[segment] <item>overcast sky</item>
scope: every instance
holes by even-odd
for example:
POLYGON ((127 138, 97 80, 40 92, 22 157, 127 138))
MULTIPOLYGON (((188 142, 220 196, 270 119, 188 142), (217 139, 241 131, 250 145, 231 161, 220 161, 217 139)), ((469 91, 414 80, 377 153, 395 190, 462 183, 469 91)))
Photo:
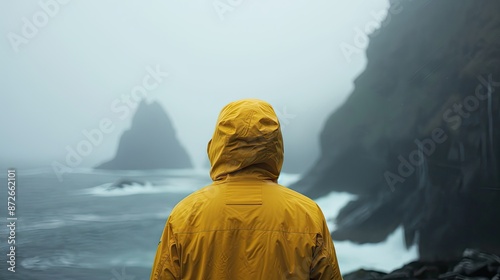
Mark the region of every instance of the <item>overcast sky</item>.
POLYGON ((318 134, 325 120, 345 99, 352 90, 352 81, 363 69, 365 63, 364 46, 358 45, 359 53, 353 53, 348 60, 341 50, 341 43, 355 45, 356 28, 363 30, 365 25, 374 21, 374 15, 388 9, 388 0, 316 0, 288 0, 252 1, 225 0, 167 1, 152 0, 130 1, 117 0, 97 1, 42 0, 38 1, 3 1, 0 5, 0 80, 1 89, 0 106, 0 166, 49 167, 53 161, 64 162, 68 146, 75 148, 85 137, 81 131, 96 129, 104 118, 112 120, 115 129, 104 136, 103 141, 94 147, 91 153, 83 158, 82 167, 92 166, 113 157, 121 133, 129 127, 132 115, 119 114, 111 108, 124 100, 149 74, 147 67, 169 73, 168 77, 159 76, 158 83, 147 92, 148 99, 160 102, 171 117, 179 138, 198 166, 206 160, 206 143, 210 139, 218 113, 225 104, 236 99, 251 97, 264 99, 271 103, 282 118, 287 151, 298 153, 303 150, 315 157, 318 153, 318 134), (49 3, 43 8, 40 3, 49 3))

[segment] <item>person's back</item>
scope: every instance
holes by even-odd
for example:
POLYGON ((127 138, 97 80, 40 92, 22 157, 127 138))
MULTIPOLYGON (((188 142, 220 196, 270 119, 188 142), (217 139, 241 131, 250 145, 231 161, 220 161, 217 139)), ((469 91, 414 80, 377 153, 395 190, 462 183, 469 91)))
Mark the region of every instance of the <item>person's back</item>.
POLYGON ((234 102, 226 106, 220 114, 214 135, 209 143, 208 152, 212 167, 210 173, 214 183, 192 194, 183 200, 172 210, 159 244, 150 279, 214 279, 218 280, 231 279, 342 279, 340 273, 333 244, 322 212, 314 201, 277 183, 283 160, 283 143, 278 120, 271 106, 263 101, 250 99, 234 102))

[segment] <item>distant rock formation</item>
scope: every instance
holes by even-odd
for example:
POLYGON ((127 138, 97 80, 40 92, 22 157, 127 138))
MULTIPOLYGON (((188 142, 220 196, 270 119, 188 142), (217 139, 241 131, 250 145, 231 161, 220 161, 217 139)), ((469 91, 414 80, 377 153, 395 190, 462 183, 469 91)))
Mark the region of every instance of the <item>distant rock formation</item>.
POLYGON ((119 189, 123 189, 132 187, 136 187, 138 186, 140 187, 151 186, 151 183, 142 181, 138 181, 129 179, 120 179, 110 184, 107 188, 106 186, 106 190, 111 191, 119 189))
POLYGON ((381 29, 371 36, 366 53, 368 61, 365 71, 355 80, 355 89, 343 106, 329 116, 321 135, 322 156, 313 168, 291 187, 313 198, 325 195, 332 191, 349 192, 359 197, 342 209, 337 218, 337 229, 332 235, 335 240, 349 240, 360 243, 381 242, 400 225, 404 227, 407 246, 418 242, 420 259, 426 261, 456 259, 467 247, 500 254, 500 1, 450 0, 430 1, 392 0, 389 16, 381 29))
POLYGON ((98 169, 131 170, 163 169, 192 168, 192 163, 187 153, 177 139, 175 131, 169 118, 161 106, 156 102, 147 105, 144 100, 139 105, 133 118, 131 128, 122 134, 115 157, 111 160, 97 166, 98 169))

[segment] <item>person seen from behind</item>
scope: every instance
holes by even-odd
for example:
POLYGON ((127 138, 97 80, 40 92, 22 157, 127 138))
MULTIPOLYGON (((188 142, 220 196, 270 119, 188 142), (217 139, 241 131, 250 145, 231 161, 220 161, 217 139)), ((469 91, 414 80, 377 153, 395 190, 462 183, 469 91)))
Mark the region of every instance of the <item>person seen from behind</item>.
POLYGON ((203 279, 224 280, 249 279, 254 280, 301 279, 329 279, 342 280, 334 246, 322 211, 314 201, 299 193, 277 183, 284 157, 284 147, 279 120, 271 105, 266 102, 255 99, 245 99, 230 103, 223 108, 218 118, 213 136, 209 142, 207 150, 211 165, 210 173, 213 183, 191 194, 176 205, 168 218, 158 246, 151 274, 151 280, 203 279))

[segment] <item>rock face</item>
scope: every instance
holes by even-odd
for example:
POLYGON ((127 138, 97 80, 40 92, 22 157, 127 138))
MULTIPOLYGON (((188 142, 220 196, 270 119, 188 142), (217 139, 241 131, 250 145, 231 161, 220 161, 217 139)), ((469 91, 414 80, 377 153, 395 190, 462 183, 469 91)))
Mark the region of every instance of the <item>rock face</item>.
POLYGON ((401 268, 387 274, 382 272, 372 271, 362 269, 343 276, 343 280, 361 280, 384 279, 441 279, 446 280, 459 279, 482 280, 489 279, 496 280, 500 279, 500 257, 494 255, 472 250, 465 250, 463 257, 460 261, 440 262, 414 262, 407 264, 401 268))
POLYGON ((117 152, 113 159, 98 166, 95 168, 102 169, 131 170, 162 169, 183 168, 191 168, 192 166, 190 159, 187 153, 176 138, 174 129, 170 120, 160 104, 154 102, 148 105, 143 101, 139 105, 133 118, 131 128, 123 133, 121 137, 117 152))
POLYGON ((459 3, 453 0, 423 1, 402 0, 391 2, 390 15, 379 30, 372 34, 366 54, 368 61, 365 71, 355 80, 355 89, 343 106, 330 116, 321 135, 322 156, 316 164, 293 188, 313 198, 319 197, 333 191, 348 192, 358 195, 358 199, 351 202, 341 210, 336 220, 338 228, 332 235, 335 240, 349 240, 360 243, 381 242, 400 225, 404 227, 407 246, 418 242, 421 261, 457 259, 467 247, 499 254, 500 250, 500 18, 500 0, 463 0, 459 3))
POLYGON ((107 187, 106 190, 111 191, 119 189, 123 189, 133 187, 140 187, 149 186, 151 185, 149 182, 139 181, 127 179, 119 179, 107 187))

